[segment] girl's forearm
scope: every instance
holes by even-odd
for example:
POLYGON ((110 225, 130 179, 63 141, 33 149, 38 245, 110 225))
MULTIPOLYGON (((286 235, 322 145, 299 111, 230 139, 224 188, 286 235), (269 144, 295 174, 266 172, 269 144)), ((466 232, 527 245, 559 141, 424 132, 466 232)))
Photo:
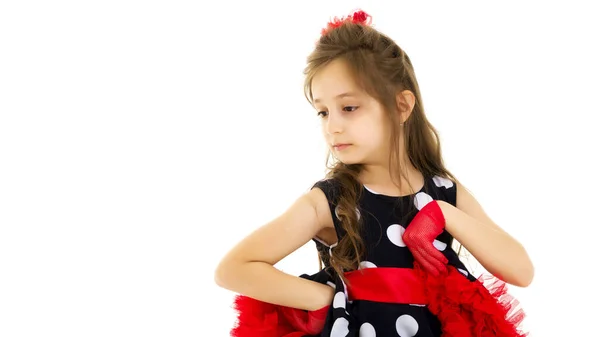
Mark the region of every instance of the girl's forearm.
POLYGON ((497 277, 513 285, 524 287, 528 286, 533 277, 533 266, 526 251, 521 244, 507 233, 499 229, 487 225, 475 219, 469 215, 449 204, 442 202, 440 206, 446 218, 446 228, 482 265, 485 269, 497 277))
POLYGON ((261 301, 294 308, 312 311, 320 309, 331 303, 335 289, 327 285, 284 273, 268 263, 260 262, 245 262, 235 266, 228 266, 226 273, 222 269, 218 277, 217 282, 220 286, 234 292, 248 296, 261 301))

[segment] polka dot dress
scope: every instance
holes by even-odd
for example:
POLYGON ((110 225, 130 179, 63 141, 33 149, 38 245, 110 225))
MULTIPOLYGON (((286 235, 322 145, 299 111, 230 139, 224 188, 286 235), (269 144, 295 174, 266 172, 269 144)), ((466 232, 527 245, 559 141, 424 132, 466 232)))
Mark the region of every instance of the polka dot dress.
MULTIPOLYGON (((398 197, 384 195, 364 187, 359 202, 357 213, 363 222, 363 236, 366 252, 359 268, 395 267, 412 268, 414 260, 412 255, 402 240, 402 234, 418 210, 433 200, 443 200, 453 205, 456 205, 456 187, 453 182, 445 178, 435 176, 426 178, 424 186, 416 194, 398 197)), ((342 279, 336 276, 334 282, 328 282, 336 290, 321 337, 343 337, 347 336, 370 337, 389 337, 393 336, 412 337, 441 336, 441 329, 439 320, 424 305, 384 303, 361 300, 349 301, 347 288, 342 279)), ((472 281, 476 280, 466 270, 455 251, 451 249, 453 237, 445 230, 432 244, 449 259, 449 264, 455 267, 472 281)), ((336 197, 339 186, 332 180, 321 180, 313 186, 322 189, 329 201, 338 238, 345 234, 336 213, 336 197)), ((315 237, 316 243, 325 263, 328 269, 328 256, 337 244, 329 246, 315 237)))

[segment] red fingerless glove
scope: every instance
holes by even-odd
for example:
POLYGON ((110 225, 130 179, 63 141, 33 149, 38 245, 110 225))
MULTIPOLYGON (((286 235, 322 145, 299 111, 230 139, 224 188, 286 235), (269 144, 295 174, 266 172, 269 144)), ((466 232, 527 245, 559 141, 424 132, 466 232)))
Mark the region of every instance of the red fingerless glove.
POLYGON ((329 305, 314 311, 310 311, 299 309, 282 306, 278 306, 279 311, 294 328, 304 333, 311 335, 317 335, 321 333, 325 325, 327 315, 330 306, 329 305))
POLYGON ((438 202, 434 200, 426 204, 415 216, 411 222, 407 227, 402 238, 405 244, 414 256, 415 260, 428 272, 436 276, 445 271, 448 260, 441 252, 434 247, 433 242, 443 231, 445 227, 445 219, 438 202))

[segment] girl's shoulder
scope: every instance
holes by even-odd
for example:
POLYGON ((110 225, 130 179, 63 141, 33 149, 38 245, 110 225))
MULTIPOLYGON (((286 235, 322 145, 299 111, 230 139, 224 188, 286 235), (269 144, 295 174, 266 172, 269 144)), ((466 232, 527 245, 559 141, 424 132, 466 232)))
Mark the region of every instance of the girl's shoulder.
POLYGON ((333 178, 324 178, 314 183, 311 189, 317 188, 323 191, 327 198, 330 203, 335 203, 340 194, 342 187, 341 183, 337 180, 333 178))
POLYGON ((425 178, 425 182, 426 186, 425 193, 429 194, 433 199, 438 200, 442 200, 447 202, 456 207, 457 191, 457 183, 454 179, 440 175, 433 175, 425 178))

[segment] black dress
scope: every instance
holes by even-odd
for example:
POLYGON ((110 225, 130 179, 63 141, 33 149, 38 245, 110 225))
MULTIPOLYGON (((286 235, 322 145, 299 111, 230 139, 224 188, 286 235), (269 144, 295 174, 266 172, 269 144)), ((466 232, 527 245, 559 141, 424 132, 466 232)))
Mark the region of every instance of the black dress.
MULTIPOLYGON (((442 200, 456 206, 456 186, 451 180, 441 177, 425 177, 425 185, 414 194, 398 197, 383 195, 364 187, 360 196, 357 211, 363 222, 363 237, 366 252, 361 264, 361 268, 393 267, 404 268, 413 268, 414 258, 402 241, 402 234, 415 215, 424 205, 433 200, 442 200)), ((397 336, 406 337, 441 337, 440 321, 423 305, 386 303, 361 300, 349 301, 346 286, 340 277, 334 276, 334 282, 328 282, 335 290, 335 295, 327 317, 325 326, 320 336, 325 337, 342 337, 346 336, 379 337, 397 336)), ((472 282, 476 280, 467 270, 452 247, 453 237, 445 230, 434 242, 434 246, 446 256, 449 265, 454 267, 472 282)), ((325 193, 329 203, 338 240, 345 234, 336 215, 336 200, 340 186, 332 179, 318 181, 313 187, 321 189, 325 193)), ((331 247, 316 238, 314 240, 325 264, 325 269, 329 268, 328 259, 331 247)))

